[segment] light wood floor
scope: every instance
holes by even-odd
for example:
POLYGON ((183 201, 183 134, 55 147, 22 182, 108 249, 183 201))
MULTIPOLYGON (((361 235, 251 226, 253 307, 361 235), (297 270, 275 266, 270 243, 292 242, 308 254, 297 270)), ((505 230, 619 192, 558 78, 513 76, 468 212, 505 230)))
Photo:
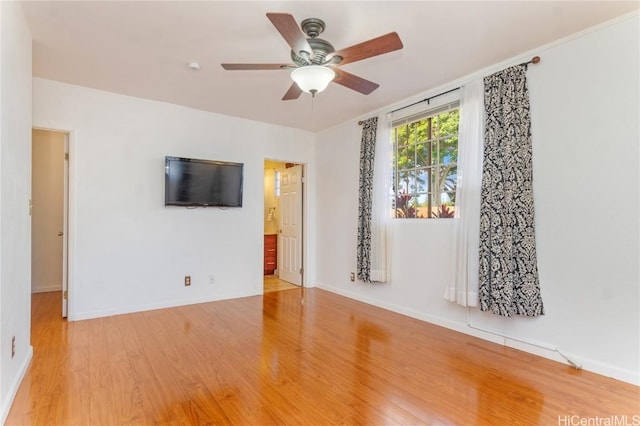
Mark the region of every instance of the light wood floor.
POLYGON ((268 293, 276 291, 288 290, 293 289, 299 289, 300 287, 285 281, 279 279, 278 276, 272 275, 268 275, 263 277, 264 293, 268 293))
POLYGON ((601 417, 640 415, 639 388, 444 329, 316 289, 297 289, 260 296, 68 323, 59 317, 60 293, 46 293, 33 295, 32 343, 35 355, 8 417, 7 424, 70 425, 177 424, 347 424, 548 425, 588 423, 558 423, 564 416, 601 417))

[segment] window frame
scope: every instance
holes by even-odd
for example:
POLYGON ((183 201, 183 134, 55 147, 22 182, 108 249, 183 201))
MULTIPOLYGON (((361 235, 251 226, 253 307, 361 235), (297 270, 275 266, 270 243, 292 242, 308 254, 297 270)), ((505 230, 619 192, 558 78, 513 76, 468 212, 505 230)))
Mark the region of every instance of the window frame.
MULTIPOLYGON (((458 123, 458 132, 454 134, 438 135, 434 137, 431 120, 435 117, 448 112, 457 110, 459 120, 460 108, 459 92, 452 95, 445 96, 437 103, 433 103, 427 106, 420 105, 420 109, 412 108, 401 116, 391 116, 392 169, 392 218, 397 219, 430 219, 449 218, 453 217, 453 212, 439 203, 434 205, 434 173, 438 176, 442 175, 441 168, 446 165, 449 171, 453 163, 438 162, 434 164, 433 159, 435 147, 435 157, 439 158, 438 151, 445 142, 453 137, 458 139, 455 149, 457 152, 459 140, 459 121, 458 123), (425 197, 427 216, 419 216, 417 212, 412 216, 405 216, 399 215, 398 201, 402 195, 401 177, 405 177, 406 187, 406 201, 415 200, 419 197, 425 197), (398 129, 404 126, 409 126, 423 120, 430 120, 427 129, 429 134, 423 139, 412 138, 408 130, 402 145, 398 143, 398 129), (409 167, 400 168, 398 163, 400 149, 413 148, 414 152, 413 164, 409 163, 409 167), (418 148, 427 148, 427 159, 418 165, 418 148), (419 183, 418 172, 425 175, 426 184, 419 183), (424 185, 423 191, 420 190, 419 185, 424 185), (413 189, 411 183, 413 180, 413 189)), ((457 191, 457 183, 453 190, 437 191, 441 194, 445 193, 449 194, 453 200, 453 206, 455 211, 455 195, 457 191)), ((459 160, 457 153, 453 166, 456 171, 459 160)), ((440 182, 436 187, 440 188, 440 182)))

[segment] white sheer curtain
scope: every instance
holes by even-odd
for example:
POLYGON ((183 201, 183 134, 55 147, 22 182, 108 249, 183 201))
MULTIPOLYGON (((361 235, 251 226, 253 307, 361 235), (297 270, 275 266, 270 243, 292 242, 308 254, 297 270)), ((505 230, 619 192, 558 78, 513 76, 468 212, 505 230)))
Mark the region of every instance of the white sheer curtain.
POLYGON ((484 85, 481 77, 464 85, 461 90, 458 158, 457 173, 456 208, 454 223, 454 234, 451 279, 444 295, 445 299, 466 306, 478 306, 479 251, 480 203, 482 172, 484 127, 484 85))
POLYGON ((391 237, 391 173, 392 149, 390 136, 391 128, 391 122, 387 114, 381 114, 378 118, 374 166, 374 189, 372 199, 371 242, 371 265, 370 278, 372 282, 388 282, 390 278, 390 256, 389 245, 391 237))

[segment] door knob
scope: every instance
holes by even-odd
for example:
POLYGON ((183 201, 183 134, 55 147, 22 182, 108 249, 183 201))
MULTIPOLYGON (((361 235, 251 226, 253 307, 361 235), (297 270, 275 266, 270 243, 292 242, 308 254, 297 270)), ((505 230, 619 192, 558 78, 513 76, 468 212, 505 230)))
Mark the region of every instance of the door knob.
POLYGON ((63 236, 63 232, 58 232, 57 235, 59 236, 63 236))

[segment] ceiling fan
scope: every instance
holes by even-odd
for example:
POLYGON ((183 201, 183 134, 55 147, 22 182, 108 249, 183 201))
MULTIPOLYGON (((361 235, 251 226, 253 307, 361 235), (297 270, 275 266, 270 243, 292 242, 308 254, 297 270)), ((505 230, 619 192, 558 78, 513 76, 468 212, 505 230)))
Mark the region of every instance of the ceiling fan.
POLYGON ((325 28, 325 24, 322 20, 315 18, 309 18, 302 21, 300 25, 301 31, 292 15, 283 13, 267 13, 268 18, 291 47, 291 57, 294 64, 233 64, 225 63, 220 65, 226 70, 292 70, 291 77, 294 82, 281 100, 290 100, 297 99, 303 91, 313 96, 326 88, 331 81, 358 92, 367 95, 377 89, 380 85, 340 69, 336 65, 343 65, 401 49, 403 45, 397 33, 393 32, 337 51, 328 41, 318 38, 325 28))

